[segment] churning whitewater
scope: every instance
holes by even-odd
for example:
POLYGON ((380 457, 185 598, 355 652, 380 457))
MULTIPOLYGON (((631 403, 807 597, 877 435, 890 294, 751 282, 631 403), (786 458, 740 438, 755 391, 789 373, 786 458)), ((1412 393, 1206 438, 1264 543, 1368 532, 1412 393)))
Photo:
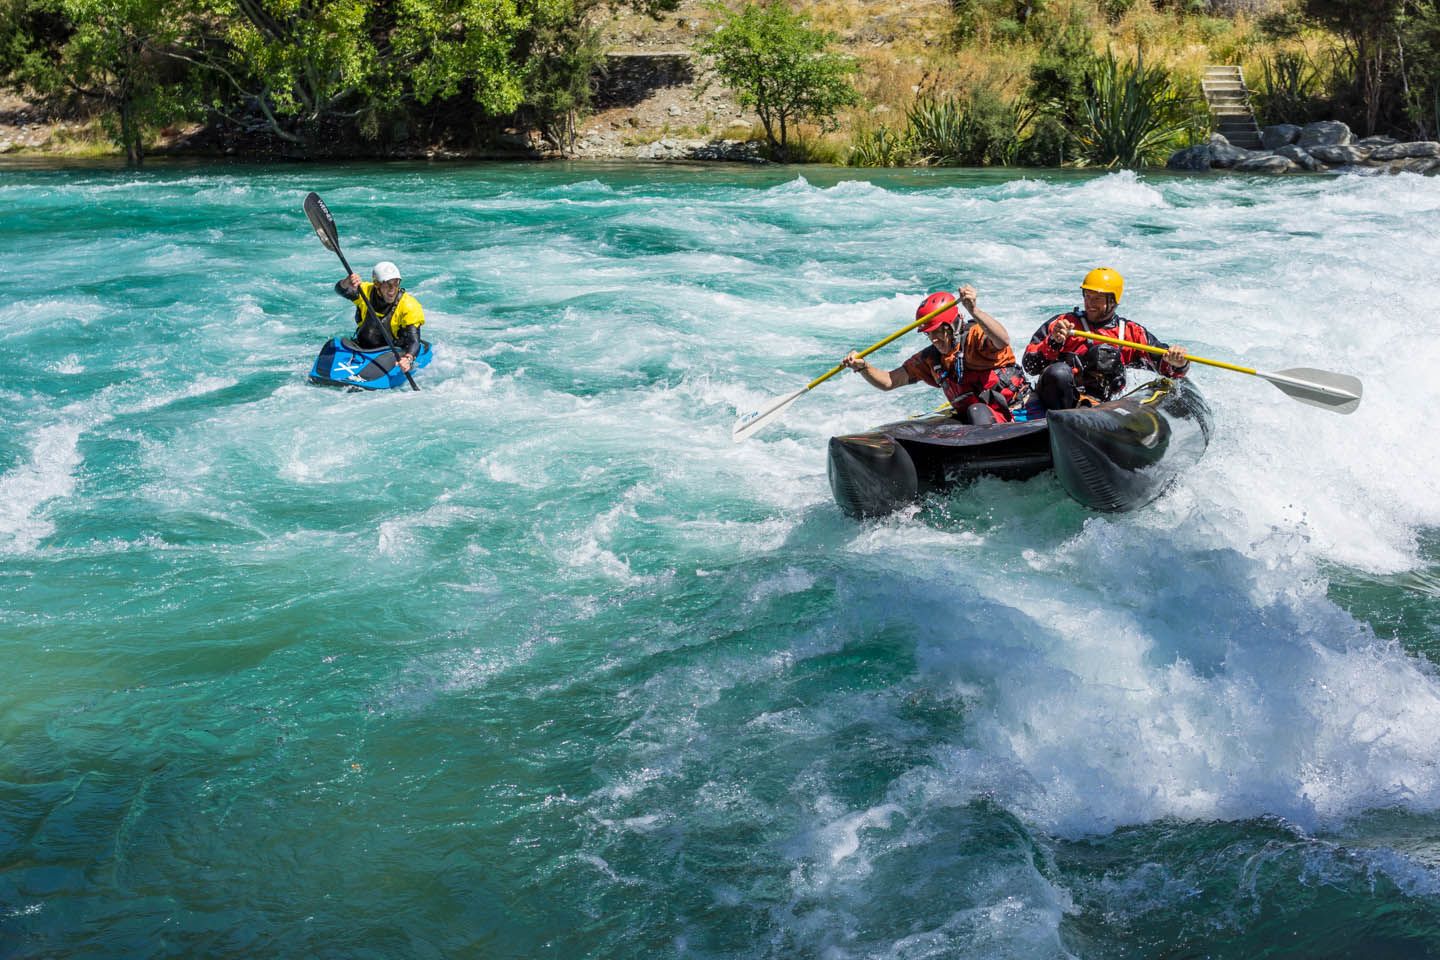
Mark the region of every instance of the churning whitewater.
MULTIPOLYGON (((1440 679, 1431 663, 1440 647, 1440 436, 1427 421, 1440 399, 1423 346, 1438 307, 1440 181, 1416 177, 1207 177, 817 169, 393 165, 0 171, 6 429, 0 433, 0 743, 0 939, 8 956, 1108 957, 1160 955, 1190 943, 1215 956, 1254 957, 1280 938, 1299 955, 1422 955, 1440 940, 1440 679), (848 520, 832 501, 824 470, 827 439, 934 408, 940 393, 919 385, 882 394, 847 373, 815 388, 752 440, 730 442, 736 416, 796 388, 911 320, 924 294, 970 282, 1020 350, 1041 321, 1078 303, 1080 276, 1103 263, 1125 274, 1124 314, 1195 354, 1269 370, 1305 366, 1359 375, 1366 399, 1351 417, 1302 406, 1256 377, 1194 367, 1216 423, 1209 449, 1166 495, 1136 514, 1096 515, 1067 499, 1054 477, 978 483, 876 522, 848 520), (396 261, 436 350, 417 391, 349 394, 305 382, 317 350, 352 317, 331 287, 343 272, 300 211, 308 190, 324 196, 355 268, 396 261)), ((870 358, 888 369, 925 344, 914 333, 870 358)))

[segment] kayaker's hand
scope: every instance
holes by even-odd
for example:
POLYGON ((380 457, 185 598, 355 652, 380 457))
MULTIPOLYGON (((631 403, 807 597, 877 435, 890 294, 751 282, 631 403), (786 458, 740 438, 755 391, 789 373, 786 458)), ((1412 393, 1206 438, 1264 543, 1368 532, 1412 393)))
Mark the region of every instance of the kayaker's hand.
POLYGON ((977 304, 977 289, 972 285, 967 284, 961 286, 957 293, 957 297, 966 310, 973 315, 975 309, 977 304))
POLYGON ((346 277, 345 282, 347 286, 354 289, 358 289, 361 283, 361 279, 357 273, 351 273, 346 277))
POLYGON ((869 367, 869 363, 854 350, 841 361, 841 365, 846 368, 854 371, 859 372, 869 367))
POLYGON ((398 362, 402 370, 407 373, 412 369, 413 363, 413 358, 408 355, 401 355, 398 362))
POLYGON ((1062 317, 1054 322, 1051 326, 1049 334, 1049 341, 1052 347, 1058 349, 1064 345, 1074 328, 1073 323, 1067 318, 1062 317))
POLYGON ((1177 370, 1183 368, 1189 363, 1186 349, 1183 347, 1175 346, 1169 348, 1162 358, 1172 369, 1177 370))

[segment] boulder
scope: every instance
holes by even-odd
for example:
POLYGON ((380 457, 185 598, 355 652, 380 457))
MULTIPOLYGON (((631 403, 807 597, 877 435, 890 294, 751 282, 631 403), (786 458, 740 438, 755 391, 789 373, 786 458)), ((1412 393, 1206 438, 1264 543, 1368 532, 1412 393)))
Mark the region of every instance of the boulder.
POLYGON ((1235 163, 1234 170, 1238 172, 1286 173, 1299 168, 1294 162, 1284 156, 1254 152, 1249 156, 1235 163))
POLYGON ((691 149, 687 155, 687 159, 738 162, 743 161, 752 162, 761 160, 760 153, 761 143, 743 140, 720 140, 703 144, 691 149))
POLYGON ((1183 149, 1171 155, 1166 164, 1167 168, 1175 170, 1202 171, 1208 171, 1211 167, 1211 145, 1207 143, 1194 145, 1183 149))
POLYGON ((1371 148, 1393 144, 1399 142, 1396 138, 1382 135, 1373 135, 1353 141, 1355 145, 1371 148))
POLYGON ((1369 158, 1371 152, 1369 148, 1349 144, 1345 145, 1320 145, 1308 148, 1308 152, 1317 159, 1327 164, 1334 165, 1353 165, 1364 161, 1369 158))
POLYGON ((1440 157, 1440 142, 1432 141, 1417 141, 1419 142, 1397 143, 1379 146, 1372 151, 1369 158, 1372 161, 1387 161, 1403 159, 1440 157))
POLYGON ((1212 134, 1208 145, 1210 150, 1212 167, 1224 169, 1232 167, 1251 155, 1252 151, 1233 146, 1222 134, 1212 134))
POLYGON ((1276 156, 1283 157, 1291 161, 1298 166, 1308 171, 1318 171, 1326 169, 1326 165, 1306 150, 1294 144, 1287 144, 1273 151, 1276 156))
POLYGON ((1440 157, 1420 157, 1391 160, 1383 165, 1389 173, 1397 173, 1406 172, 1418 174, 1427 174, 1440 169, 1440 157))
POLYGON ((1299 146, 1307 150, 1316 146, 1342 145, 1353 143, 1354 137, 1348 125, 1338 121, 1318 121, 1303 126, 1295 142, 1299 146))
POLYGON ((1264 149, 1273 151, 1283 146, 1296 143, 1302 128, 1293 124, 1277 124, 1264 127, 1261 132, 1261 142, 1264 149))

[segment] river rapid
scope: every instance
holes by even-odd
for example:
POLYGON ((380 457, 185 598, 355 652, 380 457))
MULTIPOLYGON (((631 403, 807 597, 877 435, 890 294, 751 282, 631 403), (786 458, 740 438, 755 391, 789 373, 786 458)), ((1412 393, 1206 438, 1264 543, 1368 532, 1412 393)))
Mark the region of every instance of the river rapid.
MULTIPOLYGON (((818 958, 1411 957, 1440 955, 1440 582, 1440 435, 1428 421, 1440 398, 1426 355, 1440 302, 1440 178, 1347 176, 1267 178, 986 171, 857 172, 822 168, 382 164, 0 170, 0 323, 7 371, 0 392, 0 957, 588 957, 818 958), (920 386, 882 394, 848 373, 815 388, 755 439, 731 443, 734 419, 907 323, 926 292, 972 282, 1020 349, 1043 319, 1077 303, 1079 277, 1101 263, 1125 274, 1124 314, 1199 355, 1272 370, 1299 365, 1360 375, 1368 392, 1351 417, 1303 406, 1256 377, 1195 368, 1217 423, 1207 455, 1162 498, 1136 514, 1094 515, 1068 500, 1054 478, 981 482, 879 522, 840 515, 825 483, 825 440, 933 407, 939 393, 920 386), (356 269, 394 259, 423 306, 436 354, 416 393, 348 394, 305 382, 320 343, 351 321, 330 287, 342 272, 300 211, 308 190, 325 197, 356 269)), ((911 334, 871 359, 893 367, 924 342, 911 334)))

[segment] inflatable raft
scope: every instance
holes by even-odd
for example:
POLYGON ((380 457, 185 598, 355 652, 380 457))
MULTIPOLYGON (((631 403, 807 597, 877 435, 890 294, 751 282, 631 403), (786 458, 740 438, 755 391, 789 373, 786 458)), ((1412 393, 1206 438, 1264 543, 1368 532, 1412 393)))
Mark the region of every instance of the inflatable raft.
MULTIPOLYGON (((357 389, 378 390, 407 386, 407 381, 390 348, 364 349, 347 337, 336 335, 322 347, 310 371, 309 378, 313 383, 357 389)), ((432 359, 431 345, 424 340, 411 368, 411 375, 416 376, 432 359)))
POLYGON ((917 500, 920 496, 985 476, 1022 480, 1053 469, 1068 495, 1091 509, 1110 511, 1133 510, 1151 501, 1168 489, 1180 472, 1198 460, 1206 448, 1213 426, 1211 411, 1191 382, 1161 378, 1143 385, 1113 401, 1079 409, 1051 412, 1047 418, 1023 422, 982 425, 963 424, 946 414, 888 424, 865 433, 830 438, 827 471, 834 498, 845 513, 857 517, 883 516, 917 500))

